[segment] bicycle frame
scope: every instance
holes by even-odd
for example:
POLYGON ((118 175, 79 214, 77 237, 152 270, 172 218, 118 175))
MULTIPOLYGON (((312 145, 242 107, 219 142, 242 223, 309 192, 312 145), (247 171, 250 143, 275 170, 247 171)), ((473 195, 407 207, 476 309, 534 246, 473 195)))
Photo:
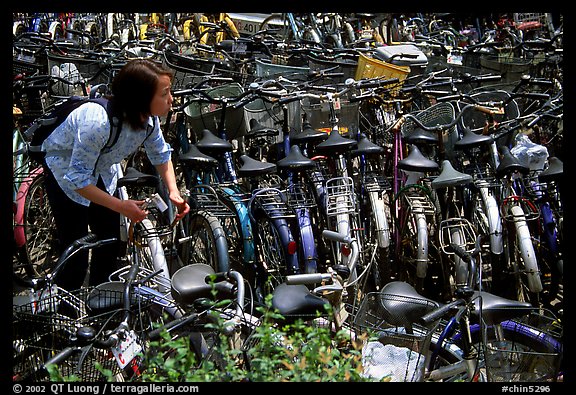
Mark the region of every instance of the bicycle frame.
MULTIPOLYGON (((257 262, 253 231, 258 225, 252 212, 252 204, 260 195, 265 196, 266 193, 274 193, 286 205, 286 200, 281 192, 272 188, 265 188, 247 193, 241 190, 231 151, 227 151, 219 158, 221 162, 217 169, 217 182, 224 184, 218 189, 223 192, 228 201, 232 202, 236 211, 243 237, 244 249, 244 264, 251 268, 256 262, 259 267, 266 262, 257 262), (249 194, 253 195, 247 201, 245 197, 249 194)), ((283 215, 282 210, 266 211, 266 215, 270 220, 279 235, 286 258, 286 269, 292 273, 299 273, 301 269, 297 255, 292 250, 291 246, 295 239, 293 235, 287 220, 283 215)), ((226 123, 226 112, 229 102, 223 98, 221 109, 218 136, 227 142, 226 123)))
MULTIPOLYGON (((300 184, 293 183, 296 176, 293 172, 288 171, 287 178, 288 185, 287 186, 290 203, 296 214, 300 230, 299 233, 299 245, 302 251, 303 269, 303 273, 316 273, 318 269, 318 254, 315 235, 315 227, 312 218, 309 205, 306 201, 307 190, 304 185, 300 191, 300 184)), ((283 157, 286 157, 291 148, 290 137, 290 131, 288 123, 289 117, 287 105, 283 105, 283 123, 282 130, 283 138, 281 142, 283 157)))

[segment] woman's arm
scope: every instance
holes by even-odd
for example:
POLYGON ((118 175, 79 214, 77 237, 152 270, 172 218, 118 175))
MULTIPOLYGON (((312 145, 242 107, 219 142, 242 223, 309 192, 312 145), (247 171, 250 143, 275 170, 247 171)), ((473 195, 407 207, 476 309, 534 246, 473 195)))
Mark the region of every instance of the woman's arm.
POLYGON ((190 208, 187 202, 183 199, 177 186, 175 174, 172 162, 170 159, 168 162, 161 164, 155 166, 160 176, 164 182, 167 188, 169 193, 169 197, 173 204, 177 207, 178 213, 175 218, 179 220, 185 216, 189 212, 190 208))
POLYGON ((144 201, 138 200, 123 200, 111 195, 92 184, 76 190, 80 195, 94 203, 104 206, 125 216, 134 222, 140 222, 148 215, 146 210, 141 209, 141 205, 144 204, 144 201))

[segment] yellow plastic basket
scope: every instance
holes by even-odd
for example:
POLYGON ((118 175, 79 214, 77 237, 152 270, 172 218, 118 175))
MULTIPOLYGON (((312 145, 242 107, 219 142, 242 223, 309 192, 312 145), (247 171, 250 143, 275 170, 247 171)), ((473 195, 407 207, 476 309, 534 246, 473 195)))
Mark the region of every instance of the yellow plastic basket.
POLYGON ((365 78, 385 77, 387 79, 398 78, 399 82, 397 86, 391 90, 397 93, 411 70, 409 66, 399 66, 366 56, 362 53, 359 53, 358 61, 358 65, 356 70, 355 79, 358 80, 365 78))

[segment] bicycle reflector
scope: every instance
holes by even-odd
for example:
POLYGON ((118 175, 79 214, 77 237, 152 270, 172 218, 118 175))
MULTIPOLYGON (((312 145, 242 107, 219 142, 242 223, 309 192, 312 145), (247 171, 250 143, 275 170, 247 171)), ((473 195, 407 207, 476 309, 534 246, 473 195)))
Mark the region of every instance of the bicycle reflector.
POLYGON ((287 246, 287 250, 288 254, 292 255, 296 253, 297 251, 297 243, 294 241, 290 241, 287 246))
POLYGON ((347 245, 346 244, 342 244, 341 247, 341 252, 343 255, 348 257, 349 256, 351 252, 351 248, 347 245))

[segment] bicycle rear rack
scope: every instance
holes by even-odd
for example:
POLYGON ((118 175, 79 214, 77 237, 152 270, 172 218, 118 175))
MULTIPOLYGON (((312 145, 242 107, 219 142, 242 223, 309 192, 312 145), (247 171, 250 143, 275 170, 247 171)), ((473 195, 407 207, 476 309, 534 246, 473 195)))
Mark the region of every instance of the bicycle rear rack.
POLYGON ((262 209, 269 219, 295 218, 295 213, 292 207, 287 202, 287 200, 280 190, 273 188, 266 188, 262 189, 256 190, 253 193, 252 202, 250 206, 251 210, 262 209))
POLYGON ((235 215, 230 208, 223 203, 216 192, 211 186, 203 185, 191 187, 190 193, 191 201, 193 204, 195 209, 200 210, 204 210, 217 217, 231 217, 235 215))
POLYGON ((404 200, 408 205, 409 210, 414 214, 421 213, 427 216, 431 216, 435 215, 435 208, 430 199, 427 195, 411 191, 403 193, 404 200))
POLYGON ((473 225, 467 220, 463 218, 450 218, 445 220, 441 221, 440 226, 439 239, 440 237, 440 247, 445 254, 451 255, 455 253, 448 248, 452 242, 457 244, 468 253, 472 252, 475 248, 476 234, 473 225), (458 238, 463 238, 458 240, 454 239, 456 234, 458 234, 458 238))
POLYGON ((509 196, 504 199, 500 207, 500 211, 501 217, 505 220, 510 222, 514 222, 523 220, 528 221, 537 219, 541 216, 537 207, 532 201, 532 200, 521 196, 513 195, 514 196, 509 196), (515 215, 511 208, 515 206, 521 206, 523 213, 520 215, 515 215))
POLYGON ((356 213, 356 207, 354 187, 354 183, 351 177, 335 177, 337 178, 332 178, 326 181, 326 210, 327 216, 333 216, 341 214, 352 213, 356 213))
POLYGON ((288 203, 291 207, 299 209, 304 208, 311 208, 317 206, 314 196, 304 183, 294 183, 288 187, 287 195, 287 199, 288 203))
POLYGON ((368 192, 381 192, 391 190, 392 188, 391 184, 387 177, 381 175, 374 172, 365 173, 363 179, 363 184, 365 188, 368 192))

